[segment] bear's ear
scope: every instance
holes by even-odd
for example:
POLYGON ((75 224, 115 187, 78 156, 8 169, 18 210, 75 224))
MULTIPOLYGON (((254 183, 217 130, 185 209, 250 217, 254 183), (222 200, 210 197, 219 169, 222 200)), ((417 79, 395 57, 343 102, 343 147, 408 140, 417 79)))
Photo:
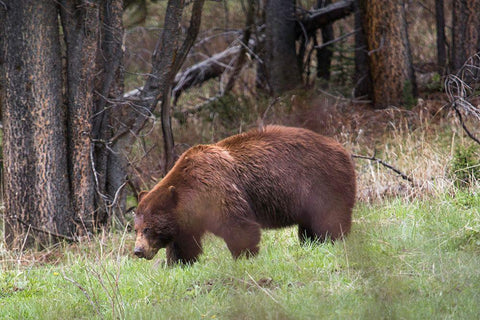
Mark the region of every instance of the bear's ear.
POLYGON ((175 204, 177 203, 178 197, 178 196, 175 186, 172 185, 168 187, 168 189, 170 196, 174 203, 175 204))
POLYGON ((142 191, 138 194, 137 199, 137 203, 141 203, 140 202, 148 192, 149 191, 142 191))

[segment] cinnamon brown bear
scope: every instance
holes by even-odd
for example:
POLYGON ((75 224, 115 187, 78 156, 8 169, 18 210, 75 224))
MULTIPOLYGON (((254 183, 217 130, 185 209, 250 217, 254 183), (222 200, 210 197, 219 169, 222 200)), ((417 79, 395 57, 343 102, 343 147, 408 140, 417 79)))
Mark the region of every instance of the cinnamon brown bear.
POLYGON ((305 129, 279 126, 268 126, 261 130, 254 130, 227 138, 215 144, 194 146, 185 152, 166 176, 150 191, 139 196, 139 203, 135 218, 136 242, 134 252, 138 257, 152 259, 160 248, 167 247, 167 259, 170 264, 177 262, 187 263, 194 262, 202 251, 201 240, 205 232, 210 232, 224 239, 234 258, 243 254, 254 255, 259 251, 258 245, 261 237, 261 228, 279 228, 298 224, 299 239, 303 242, 308 239, 334 240, 349 232, 351 225, 352 210, 355 201, 356 185, 354 167, 350 156, 338 142, 305 129))

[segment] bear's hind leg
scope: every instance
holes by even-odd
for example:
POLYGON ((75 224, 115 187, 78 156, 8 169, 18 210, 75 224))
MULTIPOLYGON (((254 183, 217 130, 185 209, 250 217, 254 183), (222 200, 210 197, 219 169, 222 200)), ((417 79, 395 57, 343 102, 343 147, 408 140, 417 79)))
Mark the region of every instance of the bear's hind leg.
POLYGON ((299 240, 302 245, 306 244, 308 242, 314 242, 319 241, 317 242, 322 242, 326 241, 324 236, 320 234, 320 235, 312 231, 309 227, 304 227, 306 226, 299 225, 298 228, 298 234, 299 240))
POLYGON ((172 265, 177 263, 186 264, 191 264, 197 261, 199 255, 202 253, 201 236, 184 235, 177 238, 171 243, 167 246, 166 251, 167 261, 168 265, 172 265))
POLYGON ((259 249, 258 245, 261 238, 261 230, 258 223, 250 221, 245 221, 238 222, 238 220, 225 225, 219 235, 224 239, 233 257, 236 259, 244 255, 247 258, 254 256, 258 253, 259 249))
POLYGON ((298 231, 300 241, 302 244, 306 242, 306 240, 324 242, 329 240, 334 241, 342 238, 344 234, 349 232, 351 223, 351 219, 346 215, 343 216, 336 213, 336 212, 328 215, 323 215, 321 219, 315 219, 312 225, 306 226, 299 225, 298 231))

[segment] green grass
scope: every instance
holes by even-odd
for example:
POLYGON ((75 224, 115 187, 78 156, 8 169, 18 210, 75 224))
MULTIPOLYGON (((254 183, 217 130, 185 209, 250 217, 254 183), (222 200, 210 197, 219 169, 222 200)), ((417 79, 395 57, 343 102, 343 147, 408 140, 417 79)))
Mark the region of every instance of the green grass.
POLYGON ((390 199, 376 205, 360 204, 356 207, 353 231, 342 243, 299 246, 295 228, 264 232, 259 256, 253 259, 233 261, 222 240, 209 235, 205 240, 205 252, 198 263, 185 267, 166 267, 164 249, 151 262, 132 258, 133 235, 118 234, 99 236, 96 242, 52 249, 47 263, 34 262, 42 259, 17 255, 0 250, 1 273, 0 278, 0 319, 252 319, 475 319, 480 313, 480 197, 476 188, 453 195, 421 200, 390 199))

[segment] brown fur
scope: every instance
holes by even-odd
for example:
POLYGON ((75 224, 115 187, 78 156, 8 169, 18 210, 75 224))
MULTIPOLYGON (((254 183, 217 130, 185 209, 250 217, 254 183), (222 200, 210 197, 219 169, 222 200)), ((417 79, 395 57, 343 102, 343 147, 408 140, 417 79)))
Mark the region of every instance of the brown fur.
POLYGON ((278 228, 298 224, 301 243, 308 239, 334 240, 349 232, 356 191, 354 167, 350 155, 335 141, 305 129, 276 126, 268 126, 262 130, 254 130, 227 138, 215 144, 192 147, 183 154, 169 173, 149 192, 140 199, 135 219, 135 228, 137 235, 135 253, 150 260, 160 248, 167 247, 167 256, 169 263, 180 262, 186 263, 195 261, 201 252, 201 238, 207 230, 224 239, 232 255, 236 258, 243 254, 254 255, 258 252, 258 245, 261 235, 261 228, 278 228))

